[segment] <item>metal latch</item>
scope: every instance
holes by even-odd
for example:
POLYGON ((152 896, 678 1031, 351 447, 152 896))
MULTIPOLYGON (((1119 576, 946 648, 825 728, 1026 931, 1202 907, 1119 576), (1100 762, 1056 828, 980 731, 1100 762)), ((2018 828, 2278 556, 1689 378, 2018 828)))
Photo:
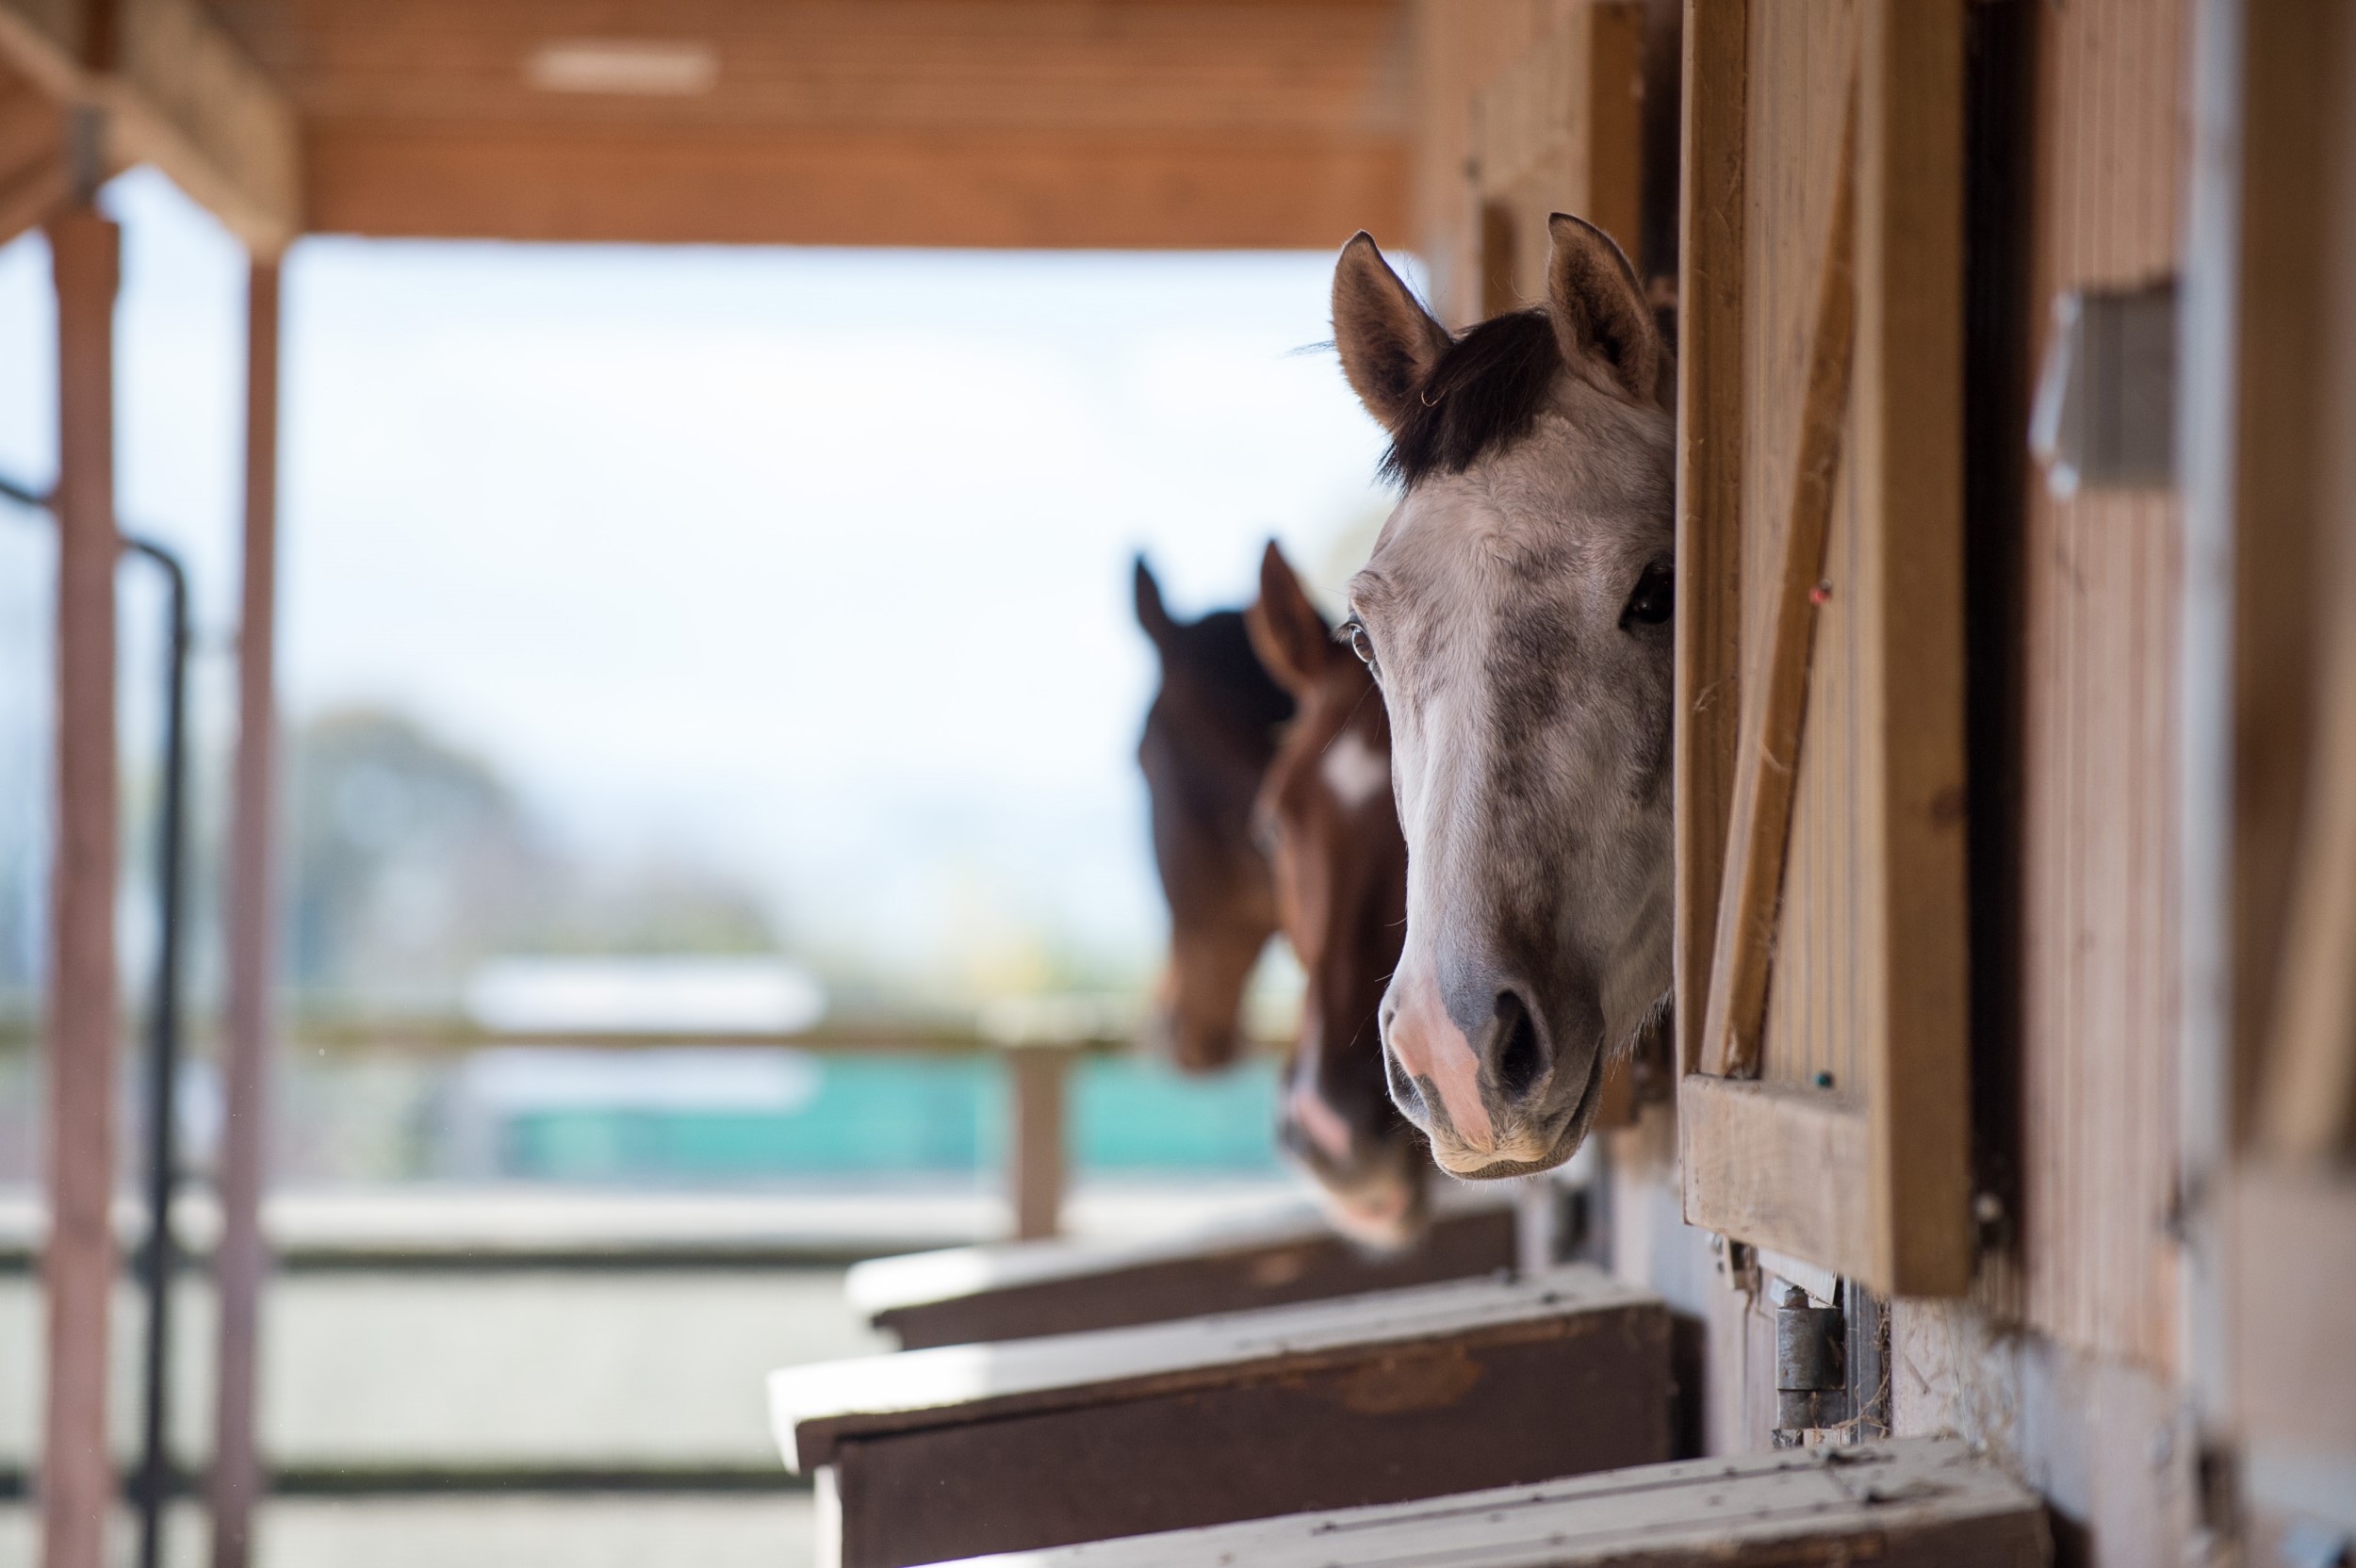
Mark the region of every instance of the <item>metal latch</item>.
POLYGON ((1782 1286, 1775 1314, 1777 1413, 1774 1437, 1777 1447, 1796 1446, 1806 1430, 1840 1427, 1849 1419, 1851 1408, 1847 1383, 1847 1338, 1844 1315, 1838 1306, 1813 1307, 1805 1289, 1788 1283, 1782 1286))
POLYGON ((2049 490, 2065 500, 2083 488, 2167 487, 2173 481, 2176 367, 2176 313, 2174 285, 2165 282, 2132 291, 2070 291, 2058 296, 2033 402, 2030 434, 2031 451, 2046 471, 2049 490))

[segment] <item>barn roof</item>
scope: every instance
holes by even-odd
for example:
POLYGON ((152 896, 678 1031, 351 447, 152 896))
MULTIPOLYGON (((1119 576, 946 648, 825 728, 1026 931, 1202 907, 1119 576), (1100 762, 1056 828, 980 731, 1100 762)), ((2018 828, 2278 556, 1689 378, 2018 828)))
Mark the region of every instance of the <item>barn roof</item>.
POLYGON ((0 154, 65 142, 59 106, 103 106, 107 167, 151 160, 265 253, 299 233, 564 240, 1118 248, 1330 247, 1361 226, 1404 223, 1407 172, 1407 19, 1402 0, 0 0, 0 154))

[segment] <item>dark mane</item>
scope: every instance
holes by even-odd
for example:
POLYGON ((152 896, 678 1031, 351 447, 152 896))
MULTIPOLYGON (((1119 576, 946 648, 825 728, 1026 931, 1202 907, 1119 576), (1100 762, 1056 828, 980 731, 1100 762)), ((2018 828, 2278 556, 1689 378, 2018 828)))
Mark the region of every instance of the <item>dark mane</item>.
POLYGON ((1542 309, 1499 316, 1472 327, 1454 341, 1421 384, 1381 465, 1381 474, 1406 489, 1431 475, 1460 473, 1486 453, 1520 438, 1530 431, 1564 362, 1550 319, 1542 309))
POLYGON ((1268 728, 1288 720, 1295 710, 1292 697, 1268 674, 1252 646, 1243 615, 1237 611, 1218 611, 1181 629, 1187 646, 1188 666, 1225 695, 1225 710, 1252 728, 1268 728))

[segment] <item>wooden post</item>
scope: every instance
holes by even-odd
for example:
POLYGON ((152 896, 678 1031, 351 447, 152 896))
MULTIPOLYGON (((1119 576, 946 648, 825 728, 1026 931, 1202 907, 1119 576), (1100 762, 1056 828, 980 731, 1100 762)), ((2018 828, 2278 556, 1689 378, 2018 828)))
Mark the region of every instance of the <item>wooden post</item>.
POLYGON ((235 810, 230 852, 224 1081, 226 1101, 219 1178, 223 1227, 216 1261, 221 1332, 212 1486, 214 1568, 243 1568, 250 1557, 253 1512, 263 1487, 255 1439, 259 1304, 269 1261, 258 1220, 267 1152, 274 916, 273 883, 275 526, 279 346, 279 268, 275 259, 254 259, 250 280, 246 498, 238 672, 239 729, 235 760, 235 810))
POLYGON ((119 545, 113 503, 112 317, 119 284, 119 228, 85 203, 49 223, 59 330, 59 467, 55 500, 59 543, 57 583, 57 759, 47 1066, 50 1231, 42 1258, 47 1314, 46 1403, 40 1492, 44 1568, 99 1568, 116 1485, 106 1433, 109 1300, 117 1265, 110 1216, 114 1170, 113 1112, 118 1007, 114 920, 118 831, 114 578, 119 545))
POLYGON ((1012 1124, 1009 1144, 1009 1182, 1017 1239, 1034 1239, 1057 1234, 1065 1179, 1064 1149, 1066 1085, 1071 1051, 1063 1046, 1031 1045, 1012 1048, 1007 1053, 1011 1081, 1012 1124))

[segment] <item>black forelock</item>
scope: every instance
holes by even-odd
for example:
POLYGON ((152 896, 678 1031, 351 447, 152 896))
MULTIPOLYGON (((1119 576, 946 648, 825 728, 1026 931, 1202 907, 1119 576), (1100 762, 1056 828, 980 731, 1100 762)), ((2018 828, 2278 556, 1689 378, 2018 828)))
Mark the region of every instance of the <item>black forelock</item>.
POLYGON ((1474 326, 1454 340, 1420 385, 1381 465, 1381 474, 1405 490, 1431 475, 1460 473, 1486 453, 1529 434, 1564 363, 1551 320, 1544 310, 1532 310, 1499 316, 1474 326))

